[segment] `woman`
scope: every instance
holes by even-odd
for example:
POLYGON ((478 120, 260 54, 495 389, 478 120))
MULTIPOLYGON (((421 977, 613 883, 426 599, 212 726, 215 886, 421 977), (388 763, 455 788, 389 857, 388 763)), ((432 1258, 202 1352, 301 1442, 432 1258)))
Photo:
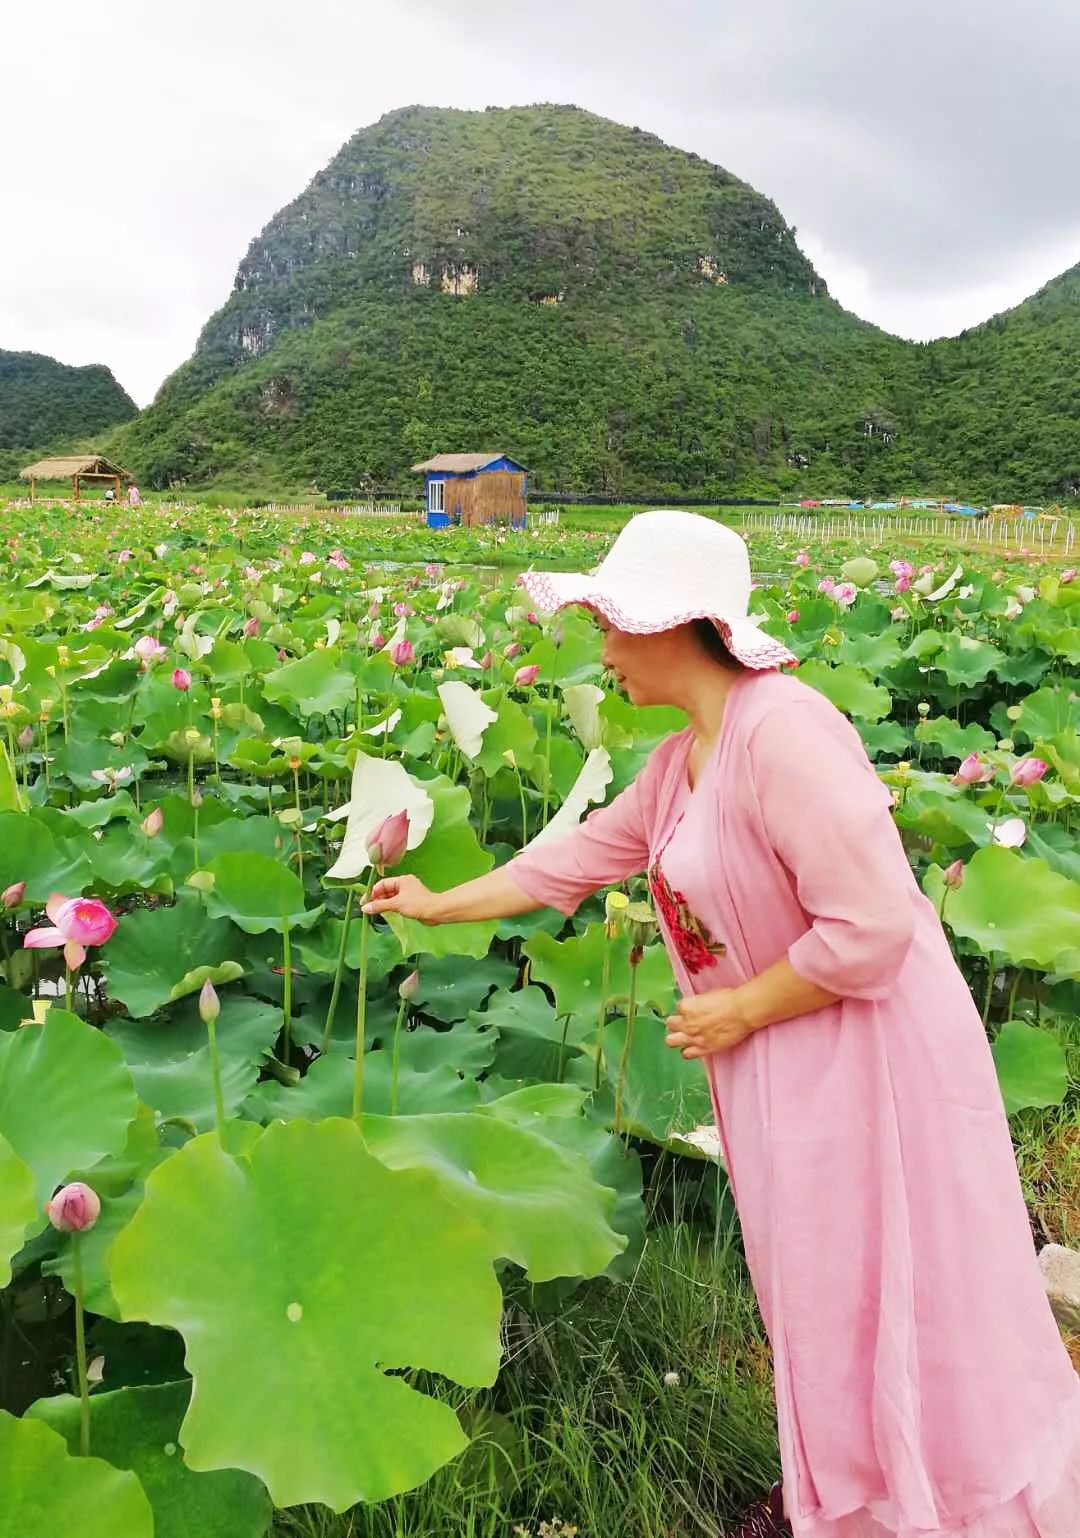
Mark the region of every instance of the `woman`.
POLYGON ((819 693, 778 669, 797 660, 749 619, 750 571, 744 541, 731 530, 693 514, 658 510, 633 517, 593 576, 527 573, 521 580, 538 609, 584 603, 605 628, 603 657, 636 704, 677 704, 691 724, 658 746, 633 784, 567 836, 523 851, 500 870, 437 895, 409 875, 379 882, 367 912, 397 911, 430 923, 508 916, 546 904, 570 914, 589 892, 647 870, 682 997, 665 1041, 705 1067, 756 1292, 773 1349, 787 1528, 772 1502, 743 1531, 809 1538, 1076 1538, 1080 1531, 1080 1384, 1058 1335, 1041 1282, 1000 1093, 983 1025, 932 905, 917 886, 891 816, 891 801, 850 722, 819 693))

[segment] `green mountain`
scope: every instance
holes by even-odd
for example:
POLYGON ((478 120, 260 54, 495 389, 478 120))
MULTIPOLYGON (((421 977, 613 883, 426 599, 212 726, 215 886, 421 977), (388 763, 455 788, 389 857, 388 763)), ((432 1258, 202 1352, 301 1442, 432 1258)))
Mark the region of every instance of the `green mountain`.
MULTIPOLYGON (((409 464, 440 450, 502 449, 529 465, 535 489, 688 496, 811 490, 820 494, 956 487, 979 493, 1040 494, 1072 469, 1041 429, 1023 444, 988 379, 1025 336, 1040 352, 1047 321, 946 343, 917 347, 855 318, 832 300, 775 205, 728 172, 647 135, 568 106, 466 112, 412 107, 357 133, 296 201, 276 215, 245 255, 228 302, 207 323, 192 359, 166 381, 152 406, 113 437, 112 450, 149 485, 210 481, 341 488, 410 486, 409 464), (988 453, 987 408, 1002 420, 1001 452, 988 453)), ((1043 393, 1029 386, 1030 410, 1037 427, 1043 393)))
POLYGON ((73 367, 36 353, 0 350, 0 451, 14 451, 9 457, 16 459, 23 452, 68 447, 73 440, 88 438, 135 416, 137 407, 105 365, 73 367))

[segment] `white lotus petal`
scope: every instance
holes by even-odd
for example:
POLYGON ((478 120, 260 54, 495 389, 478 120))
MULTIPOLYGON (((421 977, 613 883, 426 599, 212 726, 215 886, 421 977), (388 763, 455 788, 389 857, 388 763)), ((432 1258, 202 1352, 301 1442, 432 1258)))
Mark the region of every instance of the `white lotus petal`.
POLYGON ((444 710, 451 735, 458 748, 471 760, 481 752, 483 735, 488 725, 497 720, 497 712, 484 702, 479 693, 463 682, 454 680, 439 684, 437 691, 444 710))
POLYGON ((26 665, 25 655, 14 641, 4 638, 0 638, 0 657, 7 662, 12 671, 12 682, 17 684, 26 665))
POLYGON ((585 749, 590 751, 601 746, 603 738, 603 724, 600 719, 598 707, 606 697, 604 690, 591 682, 563 687, 562 694, 567 712, 574 730, 585 749))
POLYGON ((358 881, 370 867, 366 844, 369 838, 387 817, 405 809, 409 818, 408 849, 416 848, 427 835, 434 819, 434 805, 427 793, 396 760, 358 754, 353 773, 350 804, 346 807, 330 814, 330 820, 336 820, 344 813, 348 818, 344 841, 337 861, 326 873, 328 879, 358 881))
POLYGON ((394 645, 406 638, 407 620, 407 616, 401 616, 392 634, 389 639, 383 647, 382 651, 388 653, 394 645))
POLYGON ((401 719, 402 713, 400 709, 396 709, 387 718, 364 730, 364 735, 382 736, 394 730, 401 719))
POLYGON ((669 1134, 673 1140, 690 1144, 710 1158, 723 1165, 723 1148, 718 1128, 714 1125, 702 1124, 688 1132, 669 1134))
POLYGON ((326 620, 327 638, 327 645, 331 647, 335 646, 339 638, 341 629, 341 623, 339 619, 332 617, 326 620))
POLYGON ((925 595, 927 603, 939 601, 951 593, 960 579, 963 575, 963 566, 957 566, 942 585, 925 595))
POLYGON ((469 646, 459 646, 448 649, 446 656, 452 658, 454 666, 471 669, 480 670, 480 664, 475 658, 473 648, 469 646))
POLYGON ((603 746, 590 751, 581 772, 559 810, 547 825, 526 847, 532 847, 567 836, 575 829, 591 803, 599 803, 605 801, 607 788, 613 777, 610 755, 603 746))

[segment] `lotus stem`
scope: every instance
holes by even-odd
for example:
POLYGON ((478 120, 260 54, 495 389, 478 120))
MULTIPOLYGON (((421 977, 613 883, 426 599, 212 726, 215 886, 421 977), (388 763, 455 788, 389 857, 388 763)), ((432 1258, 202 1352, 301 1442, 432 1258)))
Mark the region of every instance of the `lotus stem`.
POLYGON ((90 1455, 90 1422, 89 1393, 84 1310, 83 1304, 84 1288, 81 1248, 81 1234, 74 1230, 71 1234, 74 1286, 76 1353, 78 1386, 80 1403, 80 1453, 84 1458, 90 1455))
POLYGON ((287 1066, 290 1058, 292 998, 292 962, 291 929, 286 920, 283 924, 283 1059, 287 1066))
POLYGON ((616 1089, 615 1102, 614 1131, 618 1133, 621 1127, 623 1089, 627 1070, 636 1010, 637 974, 637 965, 631 955, 631 964, 626 1023, 626 1032, 623 1049, 620 1060, 619 1073, 616 1089))
POLYGON ((193 747, 188 759, 188 781, 189 799, 193 812, 193 839, 195 868, 199 868, 199 835, 198 830, 199 814, 195 791, 195 763, 193 747))
POLYGON ((211 1073, 215 1106, 215 1118, 219 1139, 222 1135, 225 1119, 225 1115, 219 1056, 216 1035, 216 1020, 206 1020, 206 1025, 211 1073))
POLYGON ((349 887, 346 893, 346 904, 343 918, 342 929, 331 997, 324 1026, 320 1050, 325 1055, 329 1050, 332 1034, 332 1030, 341 988, 348 937, 351 922, 355 892, 355 888, 349 887))
POLYGON ((517 779, 522 821, 522 848, 528 843, 528 821, 526 801, 521 773, 515 764, 515 772, 517 779))
POLYGON ((366 1012, 366 997, 368 962, 368 943, 371 920, 362 912, 363 903, 367 901, 374 884, 374 876, 367 886, 361 905, 360 917, 361 931, 356 1022, 356 1052, 352 1114, 354 1120, 362 1114, 362 1102, 366 1012))
POLYGON ((608 1008, 611 968, 612 940, 605 928, 605 944, 602 963, 601 982, 601 995, 598 1013, 597 1030, 597 1041, 594 1088, 599 1091, 602 1073, 604 1035, 608 1008))
POLYGON ((549 683, 546 713, 545 748, 542 795, 541 827, 546 827, 548 820, 551 780, 550 761, 552 730, 552 721, 554 710, 554 680, 549 683))
POLYGON ((996 977, 996 968, 992 953, 987 959, 987 982, 982 1013, 982 1021, 984 1028, 987 1026, 991 1007, 993 987, 996 977))
POLYGON ((1023 972, 1023 968, 1018 968, 1014 977, 1009 999, 1007 1018, 1011 1021, 1014 1017, 1013 1012, 1016 998, 1023 972))
POLYGON ((69 1013, 74 1013, 74 975, 71 967, 65 967, 66 997, 66 1008, 69 1013))
POLYGON ((397 1102, 399 1067, 399 1052, 400 1038, 408 1006, 408 999, 402 998, 399 1004, 394 1031, 392 1053, 390 1101, 389 1111, 391 1115, 396 1114, 397 1102))

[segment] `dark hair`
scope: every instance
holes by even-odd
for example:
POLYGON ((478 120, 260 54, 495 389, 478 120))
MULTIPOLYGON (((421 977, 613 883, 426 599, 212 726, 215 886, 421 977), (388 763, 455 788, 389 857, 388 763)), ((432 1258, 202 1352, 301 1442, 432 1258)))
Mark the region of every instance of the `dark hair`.
POLYGON ((735 669, 741 669, 744 665, 729 649, 720 631, 711 619, 700 618, 691 622, 691 628, 698 643, 712 660, 735 669))

